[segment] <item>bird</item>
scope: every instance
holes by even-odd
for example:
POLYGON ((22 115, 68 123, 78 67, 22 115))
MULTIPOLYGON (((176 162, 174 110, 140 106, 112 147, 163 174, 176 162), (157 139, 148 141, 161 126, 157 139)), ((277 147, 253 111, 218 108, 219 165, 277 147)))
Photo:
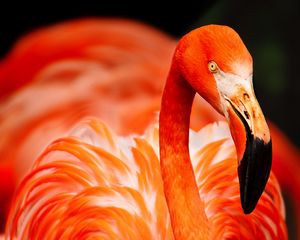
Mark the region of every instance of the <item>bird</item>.
POLYGON ((1 62, 0 67, 0 131, 2 135, 0 143, 0 232, 4 231, 4 227, 11 199, 14 191, 39 154, 50 142, 66 133, 73 124, 84 116, 96 116, 107 122, 118 134, 141 133, 155 115, 155 111, 159 108, 159 100, 168 62, 175 43, 174 39, 153 27, 136 21, 116 18, 80 18, 42 28, 27 34, 16 42, 13 48, 1 62), (130 109, 136 109, 131 115, 126 114, 130 109), (157 79, 156 83, 151 80, 157 79))
POLYGON ((105 124, 96 119, 90 119, 78 124, 67 136, 56 140, 46 148, 19 186, 12 204, 7 225, 6 237, 10 239, 17 238, 45 238, 49 239, 66 238, 82 239, 96 237, 106 239, 236 239, 287 239, 284 206, 279 185, 271 169, 271 138, 267 124, 255 96, 252 85, 252 58, 240 37, 231 27, 220 25, 206 25, 191 31, 180 39, 175 49, 161 100, 161 105, 157 123, 148 127, 144 136, 117 136, 105 124), (210 124, 198 131, 190 130, 190 117, 193 100, 196 93, 200 94, 215 110, 225 116, 229 124, 222 122, 210 124))

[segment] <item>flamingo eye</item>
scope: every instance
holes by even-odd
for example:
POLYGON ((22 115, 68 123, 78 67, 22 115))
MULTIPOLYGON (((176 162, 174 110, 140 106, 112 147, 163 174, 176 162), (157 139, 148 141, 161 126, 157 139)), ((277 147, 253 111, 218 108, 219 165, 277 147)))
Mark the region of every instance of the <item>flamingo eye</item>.
POLYGON ((218 71, 218 67, 216 63, 213 61, 209 61, 208 64, 208 68, 211 73, 216 73, 218 71))

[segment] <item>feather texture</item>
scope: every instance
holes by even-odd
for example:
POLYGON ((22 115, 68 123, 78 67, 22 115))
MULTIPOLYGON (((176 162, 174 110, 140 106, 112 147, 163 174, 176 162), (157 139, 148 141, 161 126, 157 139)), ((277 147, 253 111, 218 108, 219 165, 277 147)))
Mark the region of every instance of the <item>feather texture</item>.
MULTIPOLYGON (((19 238, 26 239, 93 239, 97 237, 103 239, 174 239, 170 223, 170 219, 164 195, 158 155, 158 126, 149 127, 144 136, 117 137, 111 130, 98 120, 92 119, 81 123, 70 132, 69 136, 54 141, 37 160, 32 170, 22 182, 14 200, 8 223, 7 239, 19 238)), ((190 131, 190 153, 200 195, 205 205, 205 211, 209 220, 211 239, 252 239, 252 235, 259 239, 287 239, 284 220, 285 216, 284 207, 277 181, 272 173, 266 188, 254 212, 249 215, 244 215, 240 205, 238 180, 236 168, 237 164, 234 147, 227 124, 223 122, 209 124, 198 132, 190 131)))

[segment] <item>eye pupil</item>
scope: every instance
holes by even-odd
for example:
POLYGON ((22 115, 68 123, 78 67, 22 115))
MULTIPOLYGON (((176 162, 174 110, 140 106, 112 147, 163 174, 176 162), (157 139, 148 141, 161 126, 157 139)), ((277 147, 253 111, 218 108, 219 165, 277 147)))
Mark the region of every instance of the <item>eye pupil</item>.
POLYGON ((211 72, 215 73, 217 70, 217 66, 215 62, 211 61, 210 63, 209 61, 208 67, 211 72))

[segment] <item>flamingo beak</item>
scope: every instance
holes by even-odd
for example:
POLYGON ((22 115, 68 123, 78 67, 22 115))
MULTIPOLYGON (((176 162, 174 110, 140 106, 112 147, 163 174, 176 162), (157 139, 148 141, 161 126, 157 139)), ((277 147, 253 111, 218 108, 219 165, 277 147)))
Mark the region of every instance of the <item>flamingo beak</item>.
POLYGON ((226 108, 226 116, 229 123, 230 129, 236 148, 238 160, 238 173, 240 188, 240 195, 241 203, 244 213, 247 214, 251 213, 255 208, 258 201, 264 190, 270 174, 272 159, 272 146, 269 129, 261 109, 257 101, 252 88, 247 88, 239 87, 231 97, 224 96, 226 108))

